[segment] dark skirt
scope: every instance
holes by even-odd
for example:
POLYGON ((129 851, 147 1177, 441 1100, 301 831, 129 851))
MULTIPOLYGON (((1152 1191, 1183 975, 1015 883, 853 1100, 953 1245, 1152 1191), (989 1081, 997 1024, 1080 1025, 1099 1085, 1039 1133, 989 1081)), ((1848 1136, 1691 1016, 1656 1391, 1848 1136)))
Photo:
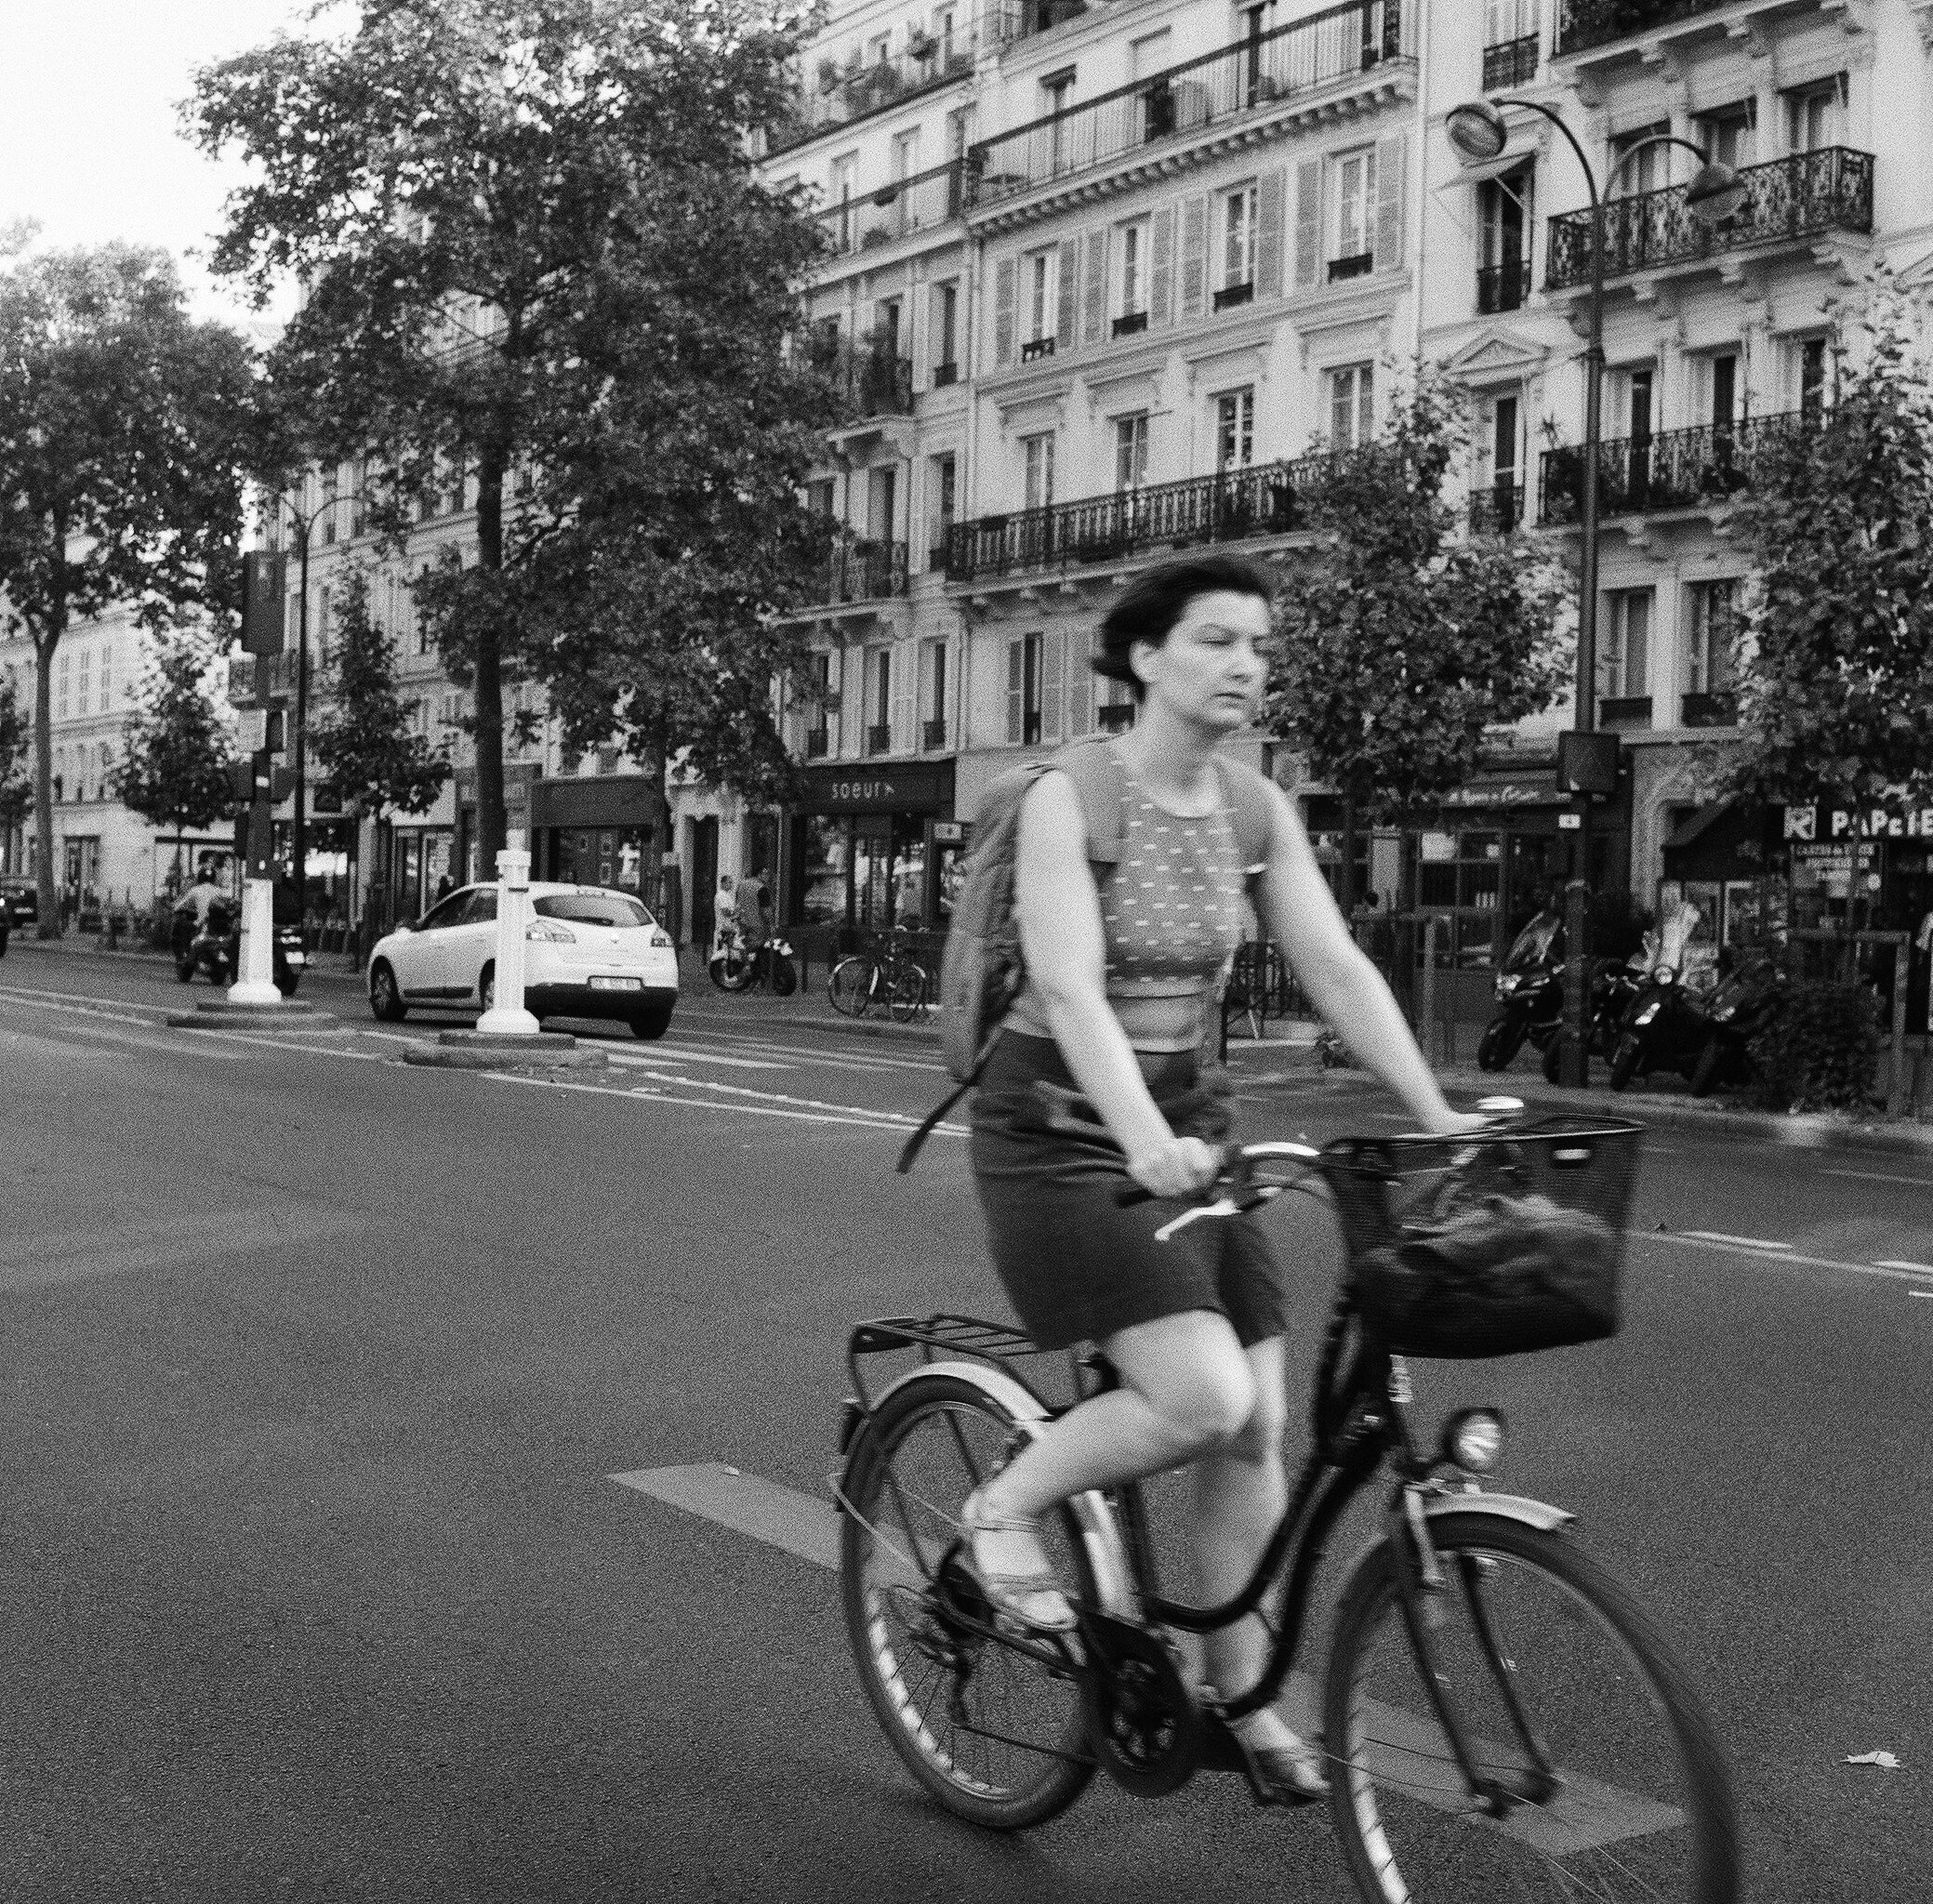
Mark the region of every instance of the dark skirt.
MULTIPOLYGON (((1000 1037, 973 1104, 971 1157, 996 1270, 1026 1330, 1046 1348, 1103 1341, 1124 1328, 1196 1309, 1225 1315, 1245 1347, 1285 1332, 1285 1311, 1278 1267, 1253 1216, 1199 1221, 1161 1243, 1153 1233, 1188 1206, 1159 1198, 1121 1207, 1115 1195, 1130 1180, 1120 1155, 1051 1126, 1056 1111, 1093 1117, 1054 1041, 1009 1031, 1000 1037)), ((1150 1091, 1176 1135, 1224 1142, 1231 1127, 1226 1072, 1188 1052, 1138 1054, 1150 1091)))

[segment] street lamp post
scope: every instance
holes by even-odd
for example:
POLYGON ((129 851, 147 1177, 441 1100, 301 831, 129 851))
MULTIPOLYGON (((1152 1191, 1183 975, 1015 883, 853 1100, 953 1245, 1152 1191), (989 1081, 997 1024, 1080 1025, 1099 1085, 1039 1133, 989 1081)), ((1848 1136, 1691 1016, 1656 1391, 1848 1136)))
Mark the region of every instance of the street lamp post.
MULTIPOLYGON (((1581 508, 1580 591, 1573 732, 1586 735, 1595 732, 1598 553, 1599 459, 1604 357, 1602 337, 1605 269, 1605 197, 1637 153, 1659 145, 1680 145, 1699 158, 1700 167, 1686 188, 1686 208, 1701 224, 1715 225, 1741 207, 1748 191, 1733 168, 1710 159, 1701 148, 1675 135, 1661 134, 1638 141, 1613 165, 1601 194, 1594 168, 1562 115, 1543 103, 1521 98, 1499 97, 1459 104, 1447 116, 1446 136, 1465 165, 1491 163, 1503 152, 1509 136, 1502 107, 1517 106, 1540 114, 1555 125, 1577 157, 1590 196, 1591 245, 1585 363, 1585 413, 1581 508)), ((1590 889, 1591 792, 1578 792, 1573 867, 1567 888, 1567 986, 1571 1024, 1562 1044, 1563 1083, 1582 1088, 1589 1082, 1590 992, 1587 946, 1590 889)))

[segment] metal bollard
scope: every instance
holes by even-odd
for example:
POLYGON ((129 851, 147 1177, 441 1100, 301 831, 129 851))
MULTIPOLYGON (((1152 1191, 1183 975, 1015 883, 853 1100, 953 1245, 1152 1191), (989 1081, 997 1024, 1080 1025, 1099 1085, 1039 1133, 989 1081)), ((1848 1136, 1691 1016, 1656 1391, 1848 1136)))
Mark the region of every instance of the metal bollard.
POLYGON ((519 848, 506 848, 498 853, 496 949, 494 976, 495 993, 492 1008, 479 1019, 476 1030, 488 1035, 536 1036, 541 1027, 523 1004, 530 853, 519 848))

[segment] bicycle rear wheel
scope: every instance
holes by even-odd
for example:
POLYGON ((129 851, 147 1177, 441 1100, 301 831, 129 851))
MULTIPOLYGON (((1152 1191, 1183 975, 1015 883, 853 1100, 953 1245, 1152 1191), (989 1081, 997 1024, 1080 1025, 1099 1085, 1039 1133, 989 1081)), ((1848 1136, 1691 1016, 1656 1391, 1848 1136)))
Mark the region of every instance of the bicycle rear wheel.
MULTIPOLYGON (((1080 1686, 1067 1657, 1050 1639, 1015 1633, 1011 1642, 984 1631, 995 1624, 967 1557, 957 1516, 967 1493, 1000 1464, 1015 1430, 1012 1416, 981 1387, 957 1376, 920 1376, 894 1393, 869 1422, 846 1471, 841 1535, 842 1599, 848 1634, 862 1683, 886 1737, 920 1783, 951 1812, 978 1825, 1013 1831, 1053 1818, 1078 1797, 1095 1771, 1086 1742, 1080 1686)), ((1091 1600, 1093 1584, 1070 1516, 1064 1510, 1042 1520, 1043 1541, 1062 1578, 1091 1600)))
POLYGON ((926 971, 916 963, 906 962, 901 964, 894 976, 891 991, 890 1009, 894 1021, 902 1023, 923 1022, 928 1015, 930 983, 926 971))
POLYGON ((878 964, 870 956, 855 954, 841 959, 832 968, 827 982, 828 999, 836 1012, 855 1018, 864 1015, 873 998, 878 982, 878 964))
POLYGON ((1477 1511, 1433 1518, 1429 1527, 1447 1578, 1431 1637, 1480 1769, 1527 1795, 1500 1820, 1471 1795, 1424 1687, 1400 1610, 1396 1554, 1386 1540, 1365 1556, 1340 1598, 1323 1703, 1339 1837, 1362 1896, 1391 1904, 1434 1904, 1481 1898, 1645 1900, 1645 1904, 1730 1904, 1738 1894, 1736 1819, 1726 1760, 1696 1693, 1658 1633, 1622 1588, 1567 1538, 1477 1511))

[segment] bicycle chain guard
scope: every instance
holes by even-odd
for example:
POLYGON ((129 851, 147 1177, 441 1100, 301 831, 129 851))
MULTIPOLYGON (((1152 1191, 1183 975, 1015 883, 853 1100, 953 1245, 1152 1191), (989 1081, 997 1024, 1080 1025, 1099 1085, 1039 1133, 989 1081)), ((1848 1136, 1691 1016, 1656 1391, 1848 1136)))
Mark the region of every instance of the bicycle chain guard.
POLYGON ((1119 1786, 1137 1797, 1158 1797, 1180 1789, 1201 1765, 1207 1726, 1174 1646, 1153 1631, 1094 1613, 1083 1620, 1081 1631, 1087 1659, 1081 1676, 1089 1744, 1098 1763, 1119 1786))

